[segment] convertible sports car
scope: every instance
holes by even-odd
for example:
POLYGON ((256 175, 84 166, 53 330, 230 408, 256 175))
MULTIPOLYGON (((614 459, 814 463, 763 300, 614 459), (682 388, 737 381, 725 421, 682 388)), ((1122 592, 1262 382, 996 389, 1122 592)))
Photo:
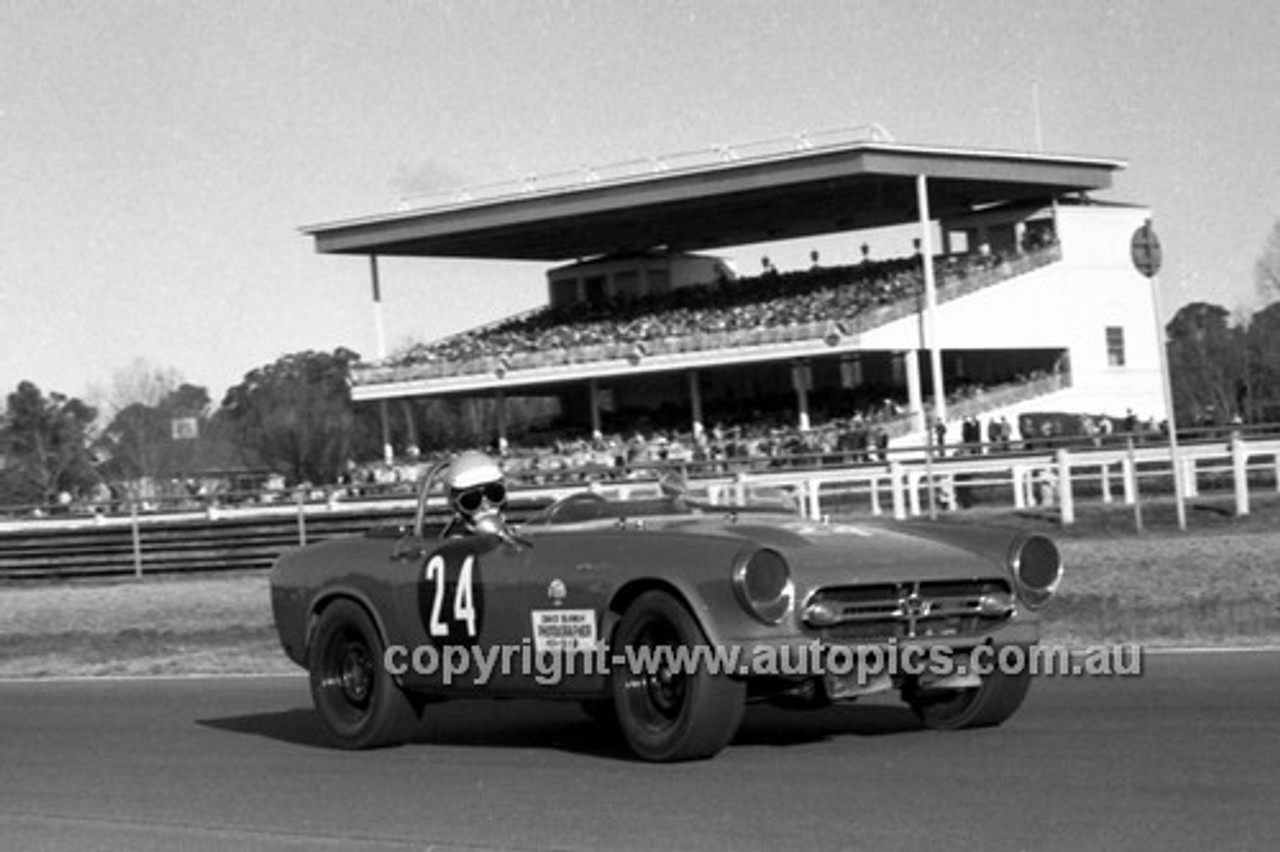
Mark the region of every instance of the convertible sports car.
POLYGON ((272 610, 285 653, 308 671, 316 712, 336 745, 356 749, 397 744, 408 738, 429 703, 451 697, 542 697, 576 701, 601 724, 614 725, 640 759, 668 761, 710 757, 732 740, 748 700, 806 709, 895 689, 927 728, 955 729, 1000 724, 1017 710, 1027 692, 1031 672, 997 665, 1038 642, 1038 611, 1054 593, 1063 571, 1057 547, 1043 535, 955 524, 897 522, 844 524, 813 521, 784 510, 698 501, 680 489, 642 500, 610 500, 588 490, 561 499, 515 527, 500 519, 465 537, 442 537, 429 522, 434 476, 427 476, 412 526, 373 529, 363 536, 315 544, 283 555, 271 572, 272 610))

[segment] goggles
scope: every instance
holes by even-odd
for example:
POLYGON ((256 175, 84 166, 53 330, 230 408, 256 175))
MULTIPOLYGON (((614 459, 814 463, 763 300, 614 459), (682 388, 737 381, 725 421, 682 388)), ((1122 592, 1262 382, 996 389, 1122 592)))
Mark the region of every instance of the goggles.
POLYGON ((451 499, 456 508, 468 514, 478 511, 486 501, 493 506, 501 506, 505 503, 507 494, 505 486, 502 482, 492 482, 454 491, 451 499))

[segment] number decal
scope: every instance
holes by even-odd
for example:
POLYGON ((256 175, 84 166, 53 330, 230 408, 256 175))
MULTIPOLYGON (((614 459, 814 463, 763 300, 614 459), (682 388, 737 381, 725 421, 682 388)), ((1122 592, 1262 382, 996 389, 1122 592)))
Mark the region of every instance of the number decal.
POLYGON ((450 580, 448 564, 443 554, 437 553, 428 560, 423 572, 424 588, 420 598, 428 634, 433 638, 447 638, 457 641, 474 640, 478 634, 478 613, 474 583, 475 556, 471 554, 464 555, 455 578, 450 580), (446 600, 451 605, 452 613, 446 613, 446 600), (425 606, 428 593, 430 597, 430 607, 425 606), (452 586, 452 594, 450 602, 450 586, 452 586))
POLYGON ((474 557, 468 555, 461 566, 454 596, 454 615, 456 620, 465 623, 467 636, 475 637, 477 632, 477 623, 472 586, 472 580, 474 557))
POLYGON ((434 586, 434 594, 428 624, 430 636, 448 636, 448 627, 440 619, 445 583, 445 563, 442 556, 437 555, 428 561, 425 571, 425 580, 434 586))

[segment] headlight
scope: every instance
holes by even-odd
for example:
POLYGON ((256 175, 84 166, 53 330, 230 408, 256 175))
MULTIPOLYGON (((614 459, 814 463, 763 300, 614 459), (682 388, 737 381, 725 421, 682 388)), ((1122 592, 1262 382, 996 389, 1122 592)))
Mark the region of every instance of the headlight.
POLYGON ((1037 609, 1043 606, 1055 592, 1062 576, 1062 565, 1059 552, 1055 544, 1047 537, 1032 534, 1021 537, 1014 542, 1009 554, 1009 565, 1019 597, 1030 608, 1037 609))
POLYGON ((740 602, 751 615, 766 624, 777 624, 791 609, 794 599, 794 589, 788 564, 780 554, 771 550, 764 549, 754 551, 736 564, 733 573, 733 585, 740 602))

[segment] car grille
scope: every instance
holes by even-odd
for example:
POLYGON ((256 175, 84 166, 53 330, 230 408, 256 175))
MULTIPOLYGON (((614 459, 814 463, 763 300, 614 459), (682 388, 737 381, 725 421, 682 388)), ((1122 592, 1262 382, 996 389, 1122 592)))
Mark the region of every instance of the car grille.
POLYGON ((822 588, 812 596, 809 603, 822 602, 838 614, 833 624, 822 626, 808 625, 825 639, 841 641, 975 636, 990 630, 1008 620, 1009 612, 983 612, 980 602, 984 595, 1010 595, 1010 585, 1000 580, 975 581, 922 581, 822 588))

